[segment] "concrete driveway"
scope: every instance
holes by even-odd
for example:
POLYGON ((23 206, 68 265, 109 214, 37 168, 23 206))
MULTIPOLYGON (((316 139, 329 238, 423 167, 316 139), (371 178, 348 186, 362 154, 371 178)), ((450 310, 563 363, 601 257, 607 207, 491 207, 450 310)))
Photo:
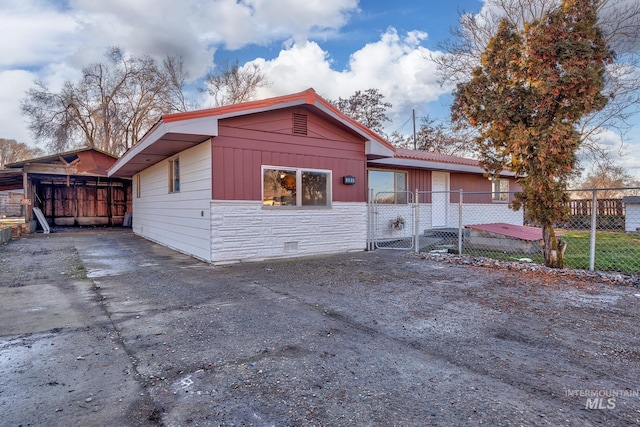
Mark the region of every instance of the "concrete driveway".
POLYGON ((464 266, 454 266, 406 257, 403 252, 387 251, 214 267, 122 231, 101 230, 36 235, 10 242, 0 248, 0 412, 3 425, 167 425, 349 425, 631 425, 640 423, 640 391, 639 289, 464 266))

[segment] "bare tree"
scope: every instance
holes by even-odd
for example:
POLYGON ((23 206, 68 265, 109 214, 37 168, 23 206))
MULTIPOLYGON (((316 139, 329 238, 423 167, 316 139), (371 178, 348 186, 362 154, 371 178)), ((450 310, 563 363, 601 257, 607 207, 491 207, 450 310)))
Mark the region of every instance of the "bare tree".
POLYGON ((0 169, 4 169, 6 165, 35 157, 42 154, 42 151, 38 149, 32 148, 23 143, 20 143, 11 139, 0 138, 0 169))
MULTIPOLYGON (((616 54, 615 61, 607 66, 604 93, 610 98, 606 107, 599 111, 595 111, 584 117, 579 126, 582 137, 581 149, 588 159, 604 164, 608 161, 609 152, 598 143, 598 135, 607 130, 616 131, 623 142, 630 128, 634 124, 631 120, 640 110, 640 75, 637 71, 640 67, 640 2, 633 0, 597 0, 598 25, 602 30, 606 43, 616 54)), ((539 19, 551 10, 560 6, 561 0, 487 0, 480 14, 461 13, 459 26, 452 31, 453 39, 446 42, 441 47, 448 55, 433 55, 430 59, 438 64, 440 76, 443 83, 461 83, 471 79, 473 69, 479 65, 481 55, 496 32, 501 21, 505 18, 514 27, 522 29, 526 24, 539 19)))
POLYGON ((393 106, 391 103, 384 101, 384 95, 381 94, 378 89, 371 88, 364 91, 357 90, 350 98, 339 98, 331 103, 343 113, 370 129, 380 134, 384 134, 384 123, 391 120, 386 116, 386 111, 393 106))
POLYGON ((76 83, 67 80, 59 92, 52 92, 44 82, 36 81, 35 87, 29 90, 21 103, 22 112, 30 121, 30 128, 36 141, 44 141, 53 151, 63 151, 70 148, 85 147, 96 148, 112 154, 120 154, 135 143, 158 119, 163 114, 186 110, 188 105, 183 94, 183 86, 187 77, 180 58, 169 57, 160 65, 151 56, 127 57, 119 48, 113 47, 107 53, 107 63, 95 63, 84 68, 81 80, 76 83))
POLYGON ((205 80, 206 87, 204 90, 212 96, 215 106, 219 106, 230 105, 248 101, 254 99, 257 89, 268 86, 268 81, 258 65, 254 63, 250 63, 240 68, 238 61, 232 63, 226 62, 220 66, 216 72, 208 75, 205 80))

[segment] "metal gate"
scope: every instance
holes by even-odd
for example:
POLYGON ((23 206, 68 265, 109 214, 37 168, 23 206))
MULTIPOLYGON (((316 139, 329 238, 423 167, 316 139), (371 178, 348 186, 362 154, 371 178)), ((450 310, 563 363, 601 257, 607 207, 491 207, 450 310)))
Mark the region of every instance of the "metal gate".
POLYGON ((410 250, 414 248, 414 240, 416 224, 415 217, 415 210, 414 195, 411 191, 388 192, 381 192, 374 194, 371 190, 368 206, 368 249, 393 249, 410 250))

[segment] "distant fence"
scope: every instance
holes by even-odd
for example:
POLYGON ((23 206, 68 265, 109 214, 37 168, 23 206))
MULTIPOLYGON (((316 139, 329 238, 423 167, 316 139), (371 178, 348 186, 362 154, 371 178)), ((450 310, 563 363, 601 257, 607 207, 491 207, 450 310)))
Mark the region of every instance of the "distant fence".
MULTIPOLYGON (((596 203, 596 215, 612 215, 621 216, 625 215, 624 205, 621 198, 616 199, 598 199, 596 203)), ((570 200, 569 205, 570 215, 591 215, 593 211, 593 199, 581 199, 579 200, 570 200)))

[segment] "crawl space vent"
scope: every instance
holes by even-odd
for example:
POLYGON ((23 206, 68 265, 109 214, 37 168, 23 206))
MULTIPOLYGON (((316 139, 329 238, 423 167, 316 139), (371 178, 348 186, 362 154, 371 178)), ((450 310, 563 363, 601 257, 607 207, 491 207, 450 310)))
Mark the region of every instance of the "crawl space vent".
POLYGON ((307 115, 295 113, 293 115, 293 134, 298 135, 307 135, 307 115))

